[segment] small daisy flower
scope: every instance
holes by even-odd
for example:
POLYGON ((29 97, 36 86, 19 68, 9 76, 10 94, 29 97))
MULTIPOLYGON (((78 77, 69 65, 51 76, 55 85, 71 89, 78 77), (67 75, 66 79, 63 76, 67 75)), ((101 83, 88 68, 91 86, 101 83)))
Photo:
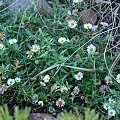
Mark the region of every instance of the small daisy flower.
POLYGON ((3 84, 2 87, 3 91, 8 91, 6 90, 10 87, 5 84, 3 84))
POLYGON ((69 98, 72 100, 72 103, 76 97, 72 91, 71 95, 73 95, 69 98))
POLYGON ((15 82, 19 83, 21 80, 19 77, 16 77, 15 80, 15 82))
POLYGON ((96 86, 97 85, 101 85, 101 80, 97 79, 95 81, 96 86))
POLYGON ((32 98, 33 103, 37 103, 38 101, 38 95, 36 94, 34 94, 32 98))
POLYGON ((46 84, 44 82, 40 82, 40 83, 42 86, 46 86, 46 84))
POLYGON ((105 80, 107 84, 111 83, 112 84, 113 83, 111 77, 110 76, 106 76, 105 79, 105 80))
POLYGON ((116 80, 119 84, 120 82, 120 74, 118 74, 116 78, 116 80))
POLYGON ((83 0, 73 0, 73 3, 78 3, 83 2, 83 0))
POLYGON ((76 94, 79 94, 80 90, 79 90, 78 86, 76 86, 73 91, 75 95, 76 94))
POLYGON ((44 106, 42 105, 44 105, 43 101, 38 101, 38 105, 44 106))
POLYGON ((77 59, 81 59, 81 56, 78 54, 76 54, 75 57, 77 59))
POLYGON ((11 86, 15 83, 15 80, 13 79, 8 79, 7 83, 10 87, 11 86))
POLYGON ((88 23, 85 23, 84 26, 85 29, 92 29, 92 24, 88 23))
POLYGON ((36 44, 34 45, 32 45, 32 50, 30 51, 35 52, 36 52, 40 50, 40 47, 36 44))
POLYGON ((4 45, 2 44, 0 44, 0 50, 4 48, 4 45))
POLYGON ((29 56, 26 57, 31 58, 33 56, 33 52, 32 51, 28 51, 25 53, 29 56))
POLYGON ((109 98, 109 102, 110 104, 114 104, 115 102, 113 99, 109 98))
POLYGON ((66 93, 68 90, 68 88, 63 86, 62 88, 61 86, 61 90, 60 88, 61 93, 66 93))
POLYGON ((49 112, 51 113, 55 112, 55 110, 51 105, 49 108, 49 112))
POLYGON ((106 85, 101 85, 99 89, 100 92, 105 93, 103 92, 108 91, 109 87, 106 85))
POLYGON ((75 28, 77 26, 77 22, 75 20, 72 20, 68 21, 68 26, 71 28, 75 28))
POLYGON ((79 72, 79 73, 75 75, 75 79, 77 80, 81 80, 83 77, 83 73, 79 72))
POLYGON ((45 75, 43 79, 44 82, 47 83, 49 82, 50 78, 50 76, 49 75, 45 75))
POLYGON ((92 54, 95 53, 96 49, 96 47, 92 44, 87 47, 88 54, 92 54))
POLYGON ((103 108, 106 110, 110 109, 110 105, 108 103, 104 103, 103 108))
POLYGON ((70 22, 68 21, 73 20, 72 17, 69 16, 65 18, 66 22, 70 22))
POLYGON ((52 86, 50 92, 52 92, 56 90, 57 90, 58 86, 56 84, 52 86))
POLYGON ((116 112, 115 110, 111 109, 109 109, 108 112, 108 114, 110 117, 115 116, 116 112))
POLYGON ((58 40, 58 42, 62 44, 68 40, 64 37, 60 37, 58 40))
POLYGON ((0 40, 4 40, 5 38, 5 34, 6 33, 2 32, 0 34, 0 40))
POLYGON ((10 39, 9 42, 10 45, 15 44, 17 41, 17 39, 10 39))
POLYGON ((56 106, 61 107, 63 107, 65 104, 64 100, 60 98, 59 98, 57 102, 56 100, 56 106))

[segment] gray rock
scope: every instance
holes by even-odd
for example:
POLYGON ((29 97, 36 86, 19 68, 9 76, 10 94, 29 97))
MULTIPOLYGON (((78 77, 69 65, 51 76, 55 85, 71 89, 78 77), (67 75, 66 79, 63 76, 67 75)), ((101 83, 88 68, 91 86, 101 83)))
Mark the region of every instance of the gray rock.
POLYGON ((20 7, 22 10, 26 10, 29 9, 30 6, 34 6, 34 7, 38 9, 36 10, 41 10, 42 9, 46 11, 47 12, 51 12, 52 10, 46 0, 3 0, 4 3, 8 6, 11 6, 9 7, 11 11, 12 10, 16 10, 14 11, 19 10, 20 7))
POLYGON ((55 120, 55 119, 52 115, 45 113, 34 113, 30 114, 30 115, 28 120, 55 120))

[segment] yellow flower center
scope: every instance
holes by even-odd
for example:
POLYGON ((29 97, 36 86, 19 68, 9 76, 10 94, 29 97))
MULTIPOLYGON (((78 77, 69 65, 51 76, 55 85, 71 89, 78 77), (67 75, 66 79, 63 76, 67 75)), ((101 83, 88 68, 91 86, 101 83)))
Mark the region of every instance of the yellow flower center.
POLYGON ((3 34, 1 32, 0 34, 0 38, 3 38, 3 34))
POLYGON ((70 25, 73 26, 74 26, 74 22, 71 22, 70 25))
POLYGON ((93 51, 93 48, 90 48, 90 51, 93 51))
POLYGON ((78 78, 82 77, 80 76, 82 75, 78 74, 78 78))
POLYGON ((65 93, 66 91, 66 89, 62 89, 62 93, 65 93))
POLYGON ((74 91, 79 92, 79 89, 77 89, 74 91))
POLYGON ((63 105, 62 101, 58 101, 58 103, 61 107, 62 103, 63 105))
POLYGON ((114 112, 110 112, 111 116, 113 113, 114 112))
POLYGON ((87 29, 91 28, 89 27, 91 26, 87 26, 87 29))
POLYGON ((33 50, 37 50, 37 47, 34 47, 33 50))
POLYGON ((62 44, 64 41, 65 40, 61 40, 62 44))
POLYGON ((0 50, 1 49, 4 47, 0 46, 0 50))

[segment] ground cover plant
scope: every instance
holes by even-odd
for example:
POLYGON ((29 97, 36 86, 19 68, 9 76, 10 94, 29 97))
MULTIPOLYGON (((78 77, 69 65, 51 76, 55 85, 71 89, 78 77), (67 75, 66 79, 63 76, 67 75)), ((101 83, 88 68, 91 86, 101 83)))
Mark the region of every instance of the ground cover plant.
MULTIPOLYGON (((86 108, 94 109, 101 116, 105 119, 120 119, 120 85, 120 70, 119 35, 119 24, 116 19, 111 22, 111 16, 106 14, 101 14, 104 9, 111 10, 112 4, 107 3, 95 3, 92 1, 75 0, 71 1, 67 0, 62 4, 52 1, 48 1, 52 9, 52 13, 40 12, 33 4, 30 9, 24 11, 20 10, 16 13, 3 8, 0 12, 0 101, 1 105, 7 103, 12 112, 14 105, 17 105, 23 108, 27 106, 31 107, 32 112, 48 112, 54 115, 61 113, 64 110, 70 111, 77 107, 80 113, 84 114, 83 110, 86 108), (93 15, 88 15, 89 12, 94 14, 93 15), (105 22, 107 18, 109 21, 105 22)), ((113 14, 117 7, 114 8, 112 12, 113 14)))

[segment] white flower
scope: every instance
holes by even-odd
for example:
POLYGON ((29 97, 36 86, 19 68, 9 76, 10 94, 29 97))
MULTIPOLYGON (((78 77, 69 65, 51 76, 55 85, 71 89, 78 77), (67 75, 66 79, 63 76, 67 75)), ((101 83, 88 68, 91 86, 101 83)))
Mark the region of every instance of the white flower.
POLYGON ((84 26, 85 29, 92 29, 92 24, 88 23, 85 23, 84 26))
POLYGON ((110 105, 108 103, 104 103, 103 108, 106 110, 110 109, 110 105))
POLYGON ((66 93, 68 90, 68 88, 63 86, 62 88, 61 86, 61 90, 60 88, 61 93, 66 93))
POLYGON ((8 79, 7 84, 10 86, 14 84, 15 82, 15 80, 13 79, 8 79))
POLYGON ((49 82, 50 78, 50 76, 49 75, 45 75, 43 79, 44 82, 47 83, 49 82))
POLYGON ((65 104, 64 100, 60 98, 59 98, 57 102, 56 100, 56 106, 61 107, 63 107, 65 104))
POLYGON ((73 103, 73 101, 76 97, 74 94, 74 92, 71 93, 72 96, 70 98, 72 101, 73 103))
POLYGON ((107 27, 108 25, 108 23, 104 22, 99 23, 104 26, 102 27, 107 27))
POLYGON ((71 28, 75 28, 77 26, 77 22, 75 20, 72 20, 68 21, 68 26, 71 28))
POLYGON ((18 77, 16 77, 15 80, 16 82, 20 82, 22 80, 18 77))
POLYGON ((118 74, 116 78, 116 80, 119 84, 120 82, 120 74, 118 74))
POLYGON ((34 45, 32 45, 32 50, 30 51, 36 52, 40 50, 40 47, 36 44, 34 45))
POLYGON ((84 0, 73 0, 73 3, 79 3, 83 1, 84 0))
POLYGON ((33 103, 37 103, 38 101, 39 96, 36 94, 34 94, 32 98, 33 103))
POLYGON ((101 80, 97 79, 95 81, 96 86, 97 85, 101 85, 101 80))
POLYGON ((58 40, 58 42, 62 44, 68 40, 64 37, 60 37, 58 40))
POLYGON ((90 44, 87 48, 88 54, 91 54, 95 53, 96 49, 96 47, 92 44, 90 44))
POLYGON ((69 9, 68 11, 68 15, 72 15, 72 13, 69 9))
POLYGON ((46 86, 46 84, 44 82, 40 82, 40 83, 42 86, 46 86))
POLYGON ((51 85, 51 89, 50 92, 54 92, 53 91, 57 90, 58 87, 55 83, 52 87, 51 85))
POLYGON ((79 90, 80 91, 78 87, 79 86, 76 86, 73 91, 75 94, 79 94, 79 90))
POLYGON ((111 109, 109 109, 108 112, 108 114, 110 117, 115 116, 116 112, 115 110, 111 109))
POLYGON ((109 102, 110 104, 114 104, 115 102, 113 99, 109 98, 109 102))
POLYGON ((79 72, 79 73, 75 75, 75 77, 77 80, 81 80, 83 77, 83 73, 79 72))
POLYGON ((38 105, 44 106, 42 105, 44 105, 43 101, 38 101, 38 105))
POLYGON ((4 48, 4 45, 2 44, 0 44, 0 50, 4 48))
POLYGON ((31 51, 27 51, 26 53, 28 56, 27 57, 31 58, 33 56, 33 52, 31 51))
POLYGON ((16 43, 17 41, 17 39, 10 39, 9 41, 9 45, 10 43, 11 45, 16 43))
POLYGON ((68 10, 68 15, 77 15, 78 11, 78 9, 76 9, 72 11, 68 10))
POLYGON ((105 80, 107 84, 112 83, 113 83, 111 77, 110 76, 106 76, 105 79, 105 80))
POLYGON ((94 32, 97 30, 98 26, 99 25, 94 25, 93 24, 92 29, 94 32))

